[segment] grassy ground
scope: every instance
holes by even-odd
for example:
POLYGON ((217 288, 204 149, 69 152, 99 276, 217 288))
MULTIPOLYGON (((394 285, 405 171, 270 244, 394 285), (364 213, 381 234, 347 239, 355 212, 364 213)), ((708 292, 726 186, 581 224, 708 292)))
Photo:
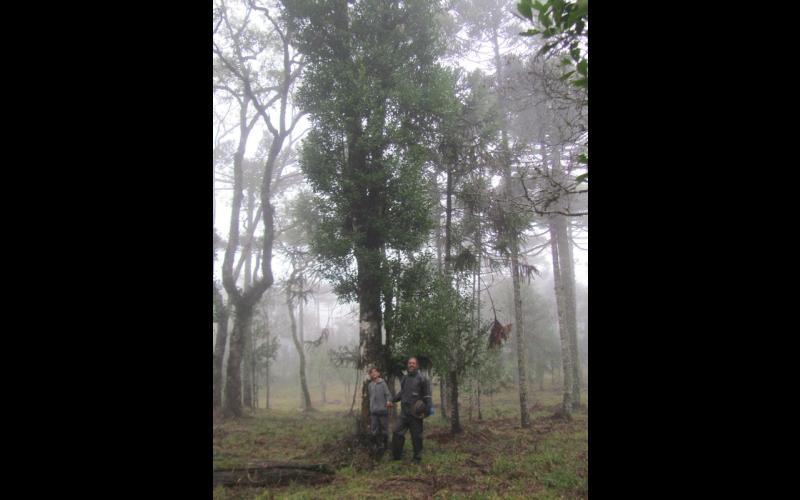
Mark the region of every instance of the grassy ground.
MULTIPOLYGON (((323 498, 568 498, 587 498, 588 413, 588 389, 582 392, 582 410, 575 413, 571 423, 549 419, 560 399, 559 392, 548 390, 531 393, 533 426, 529 429, 519 428, 518 397, 512 390, 483 400, 483 421, 469 421, 465 400, 461 412, 465 433, 454 439, 450 436, 448 424, 437 414, 425 420, 423 463, 417 466, 410 462, 411 444, 408 434, 403 461, 392 462, 387 454, 370 470, 356 463, 345 463, 337 470, 334 482, 319 486, 294 485, 277 488, 215 488, 214 499, 323 498)), ((214 467, 226 467, 261 461, 327 462, 330 457, 330 444, 354 430, 353 419, 346 416, 350 400, 330 390, 328 398, 339 400, 334 404, 314 403, 319 410, 303 416, 296 407, 299 399, 292 387, 273 395, 271 410, 258 410, 251 416, 239 420, 214 423, 214 467)), ((433 401, 440 401, 436 392, 433 401)))

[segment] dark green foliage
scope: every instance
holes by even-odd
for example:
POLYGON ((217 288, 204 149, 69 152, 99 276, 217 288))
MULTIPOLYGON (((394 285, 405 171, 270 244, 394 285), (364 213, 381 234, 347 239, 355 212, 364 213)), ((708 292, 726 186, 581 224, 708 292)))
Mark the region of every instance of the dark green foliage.
POLYGON ((395 352, 399 357, 422 356, 430 358, 432 366, 436 372, 442 374, 454 371, 460 375, 477 364, 485 339, 486 328, 479 328, 471 313, 473 304, 471 298, 459 292, 451 283, 448 276, 438 272, 433 257, 426 254, 414 260, 405 268, 399 281, 400 305, 395 312, 393 328, 395 340, 395 352))
POLYGON ((424 164, 430 159, 429 151, 442 99, 448 88, 450 74, 434 62, 442 49, 437 26, 433 21, 438 8, 435 1, 419 0, 399 4, 377 0, 348 2, 334 1, 284 0, 284 14, 290 21, 300 49, 306 59, 305 78, 297 96, 298 103, 308 112, 313 125, 302 146, 300 165, 314 191, 312 248, 319 257, 326 278, 336 285, 336 292, 346 299, 360 298, 359 281, 369 275, 381 282, 385 267, 383 250, 414 251, 424 242, 432 226, 430 214, 432 203, 425 191, 424 164))
POLYGON ((535 0, 521 0, 517 5, 518 12, 525 18, 532 22, 537 22, 542 29, 529 29, 521 35, 526 36, 540 35, 548 42, 540 49, 540 54, 559 53, 564 53, 562 60, 563 66, 574 66, 574 70, 566 72, 562 78, 567 79, 572 78, 572 82, 575 86, 584 88, 588 87, 588 54, 583 52, 588 30, 588 0, 569 1, 565 0, 547 0, 543 2, 535 0))

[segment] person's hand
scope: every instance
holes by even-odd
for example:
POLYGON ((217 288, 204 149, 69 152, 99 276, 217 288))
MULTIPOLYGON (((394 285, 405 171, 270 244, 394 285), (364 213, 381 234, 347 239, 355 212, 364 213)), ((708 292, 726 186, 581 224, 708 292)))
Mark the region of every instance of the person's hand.
POLYGON ((388 402, 387 402, 386 406, 388 407, 386 408, 391 408, 395 405, 390 401, 388 402))

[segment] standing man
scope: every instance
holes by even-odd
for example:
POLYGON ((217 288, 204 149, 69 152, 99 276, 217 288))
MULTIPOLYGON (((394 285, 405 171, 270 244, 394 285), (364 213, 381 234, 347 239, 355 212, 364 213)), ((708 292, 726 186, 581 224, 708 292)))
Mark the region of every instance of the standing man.
MULTIPOLYGON (((401 379, 401 389, 393 399, 393 402, 402 402, 402 410, 393 434, 392 447, 393 458, 398 461, 402 455, 406 430, 410 431, 414 453, 413 458, 414 463, 420 463, 423 443, 422 439, 423 429, 423 418, 428 415, 432 403, 430 386, 427 380, 418 370, 417 359, 412 357, 407 361, 407 375, 401 379)), ((394 404, 390 402, 386 405, 391 408, 394 404)))
POLYGON ((391 406, 391 394, 386 383, 380 376, 380 372, 376 367, 372 367, 369 371, 371 381, 368 386, 368 394, 370 403, 371 425, 371 432, 376 444, 378 460, 380 459, 388 445, 388 412, 387 408, 391 406))

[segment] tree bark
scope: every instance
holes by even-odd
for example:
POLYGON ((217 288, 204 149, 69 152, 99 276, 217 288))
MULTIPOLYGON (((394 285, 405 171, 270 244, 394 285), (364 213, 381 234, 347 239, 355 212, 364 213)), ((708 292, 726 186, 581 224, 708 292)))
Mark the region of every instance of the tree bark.
POLYGON ((568 221, 565 216, 558 215, 561 220, 558 225, 559 233, 559 254, 565 257, 561 260, 562 274, 562 280, 564 292, 567 324, 569 328, 570 344, 572 359, 572 370, 573 392, 572 405, 573 409, 580 409, 581 382, 582 378, 579 345, 577 335, 577 312, 575 292, 575 283, 574 264, 569 233, 568 221))
MULTIPOLYGON (((517 355, 520 410, 520 421, 523 429, 531 426, 527 400, 527 371, 525 341, 525 333, 522 308, 520 284, 518 235, 516 228, 509 228, 508 234, 512 276, 515 315, 516 347, 517 355)), ((502 65, 499 49, 498 34, 496 28, 492 37, 498 89, 498 101, 501 118, 501 135, 502 141, 501 148, 504 172, 505 190, 505 209, 510 210, 510 201, 513 196, 513 178, 511 174, 510 156, 505 111, 506 113, 505 97, 503 88, 502 65)))
POLYGON ((559 332, 561 348, 561 354, 563 370, 563 402, 562 400, 563 411, 570 413, 572 407, 572 390, 573 386, 572 377, 572 356, 569 339, 568 327, 566 323, 564 308, 564 297, 561 277, 560 258, 555 225, 555 217, 550 217, 550 235, 553 266, 554 284, 558 315, 559 332))
POLYGON ((360 370, 357 367, 355 371, 356 377, 353 387, 353 396, 350 409, 348 414, 353 416, 356 399, 356 395, 358 394, 359 386, 360 370))
MULTIPOLYGON (((242 370, 243 388, 243 405, 248 408, 253 409, 253 375, 252 371, 253 349, 252 345, 253 341, 252 321, 250 327, 245 330, 244 347, 244 369, 242 370)), ((248 237, 247 245, 244 251, 244 285, 243 289, 245 292, 251 288, 252 264, 252 254, 249 249, 251 246, 251 242, 248 237)), ((253 224, 253 216, 254 194, 251 188, 247 188, 246 217, 246 232, 248 235, 253 224)))
POLYGON ((243 416, 242 407, 241 370, 245 333, 249 327, 252 319, 252 308, 247 302, 238 304, 235 313, 234 327, 231 333, 227 369, 227 379, 225 388, 223 408, 226 417, 239 417, 243 416))
POLYGON ((477 418, 479 421, 483 420, 482 418, 481 401, 481 385, 479 381, 478 381, 476 385, 477 385, 477 393, 476 397, 477 407, 477 418))
POLYGON ((306 362, 303 347, 298 337, 297 331, 297 327, 294 314, 293 302, 290 296, 288 296, 290 292, 287 292, 287 305, 290 321, 292 339, 298 353, 299 359, 299 366, 301 390, 301 403, 304 411, 308 411, 312 410, 312 407, 306 379, 305 368, 306 362))
POLYGON ((450 388, 451 406, 451 434, 459 434, 463 430, 460 423, 460 416, 458 399, 459 395, 459 383, 457 374, 454 370, 449 373, 448 379, 450 388))
POLYGON ((439 376, 440 388, 440 414, 442 419, 449 420, 447 399, 447 386, 444 374, 439 376))
MULTIPOLYGON (((381 340, 381 325, 382 321, 381 300, 381 282, 379 274, 381 267, 381 253, 379 247, 374 247, 361 248, 356 254, 358 263, 359 312, 359 346, 360 360, 358 369, 362 371, 372 366, 377 366, 383 373, 384 367, 381 340)), ((365 379, 357 388, 361 394, 361 409, 357 425, 360 434, 369 434, 370 420, 369 401, 367 389, 368 383, 365 379)))
POLYGON ((222 403, 223 372, 223 362, 225 354, 228 334, 229 313, 225 305, 221 294, 215 282, 213 289, 217 326, 217 335, 215 342, 213 364, 213 380, 212 384, 213 394, 213 408, 217 409, 221 407, 222 403))
POLYGON ((243 348, 242 390, 244 407, 253 409, 253 388, 252 365, 253 354, 252 343, 252 322, 250 322, 250 326, 244 331, 243 348))

